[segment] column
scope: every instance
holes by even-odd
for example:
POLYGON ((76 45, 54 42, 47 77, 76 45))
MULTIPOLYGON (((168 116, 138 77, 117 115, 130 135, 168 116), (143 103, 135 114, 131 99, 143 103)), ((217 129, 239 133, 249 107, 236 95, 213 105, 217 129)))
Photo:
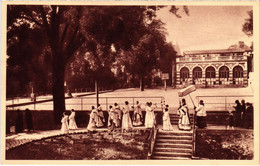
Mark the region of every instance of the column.
POLYGON ((248 85, 248 72, 249 71, 245 70, 243 72, 243 85, 248 85))
POLYGON ((218 86, 219 82, 219 70, 216 70, 216 74, 215 77, 216 77, 215 80, 217 81, 215 81, 218 86))
POLYGON ((229 73, 229 84, 233 84, 233 70, 230 70, 229 73))

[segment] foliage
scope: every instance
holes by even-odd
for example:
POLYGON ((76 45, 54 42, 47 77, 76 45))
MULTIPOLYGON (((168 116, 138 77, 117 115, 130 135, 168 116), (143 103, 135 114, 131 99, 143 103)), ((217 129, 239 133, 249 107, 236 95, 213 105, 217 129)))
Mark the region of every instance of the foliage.
POLYGON ((242 31, 248 36, 252 36, 253 34, 253 12, 252 10, 247 12, 249 16, 249 18, 245 19, 245 21, 242 27, 242 31))
POLYGON ((212 133, 201 133, 197 134, 196 143, 196 156, 203 158, 214 159, 253 159, 253 134, 247 133, 238 133, 232 132, 234 133, 225 134, 220 136, 220 135, 212 133))

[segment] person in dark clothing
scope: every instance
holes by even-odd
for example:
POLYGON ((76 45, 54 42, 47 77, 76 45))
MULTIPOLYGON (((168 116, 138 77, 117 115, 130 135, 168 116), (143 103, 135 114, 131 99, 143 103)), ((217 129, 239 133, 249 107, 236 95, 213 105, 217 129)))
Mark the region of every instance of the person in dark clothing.
POLYGON ((253 106, 252 104, 247 102, 246 104, 245 119, 244 118, 245 128, 249 129, 250 128, 254 129, 253 128, 254 121, 253 110, 253 106))
POLYGON ((246 109, 245 100, 241 100, 241 127, 245 127, 245 113, 246 109))
POLYGON ((241 126, 241 105, 239 101, 240 100, 236 100, 236 102, 235 100, 236 106, 234 106, 236 112, 235 113, 235 126, 241 126))
POLYGON ((26 109, 25 111, 26 125, 29 133, 33 128, 33 124, 31 111, 27 108, 26 109))
POLYGON ((17 108, 17 113, 16 124, 15 129, 16 133, 20 133, 23 132, 23 116, 22 112, 18 109, 17 108))

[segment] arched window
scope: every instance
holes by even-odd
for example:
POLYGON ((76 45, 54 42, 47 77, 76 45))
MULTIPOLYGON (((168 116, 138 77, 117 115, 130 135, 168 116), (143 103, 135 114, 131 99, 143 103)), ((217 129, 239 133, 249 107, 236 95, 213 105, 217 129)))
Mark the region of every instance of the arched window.
POLYGON ((219 73, 219 78, 229 78, 229 70, 227 66, 222 66, 221 68, 220 66, 219 73))
POLYGON ((183 67, 180 71, 180 75, 181 81, 184 81, 189 78, 189 69, 187 67, 183 67))
POLYGON ((199 67, 195 67, 193 70, 193 78, 196 78, 194 79, 198 78, 202 78, 202 69, 199 67))
POLYGON ((206 78, 215 78, 215 74, 216 76, 215 71, 214 67, 210 66, 206 68, 206 78))
POLYGON ((233 78, 243 78, 243 68, 240 66, 235 66, 233 69, 233 78))

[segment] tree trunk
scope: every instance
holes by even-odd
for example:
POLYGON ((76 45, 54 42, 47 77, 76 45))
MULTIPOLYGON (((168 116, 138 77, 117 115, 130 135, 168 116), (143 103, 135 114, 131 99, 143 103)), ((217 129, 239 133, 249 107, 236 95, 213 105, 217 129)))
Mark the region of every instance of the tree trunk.
POLYGON ((140 79, 140 90, 143 91, 144 91, 144 80, 142 76, 140 79))
POLYGON ((59 55, 59 53, 56 53, 53 57, 53 66, 52 64, 53 70, 52 76, 53 78, 53 85, 52 89, 53 95, 54 116, 54 119, 56 124, 60 124, 61 122, 60 123, 64 110, 65 112, 65 103, 64 84, 65 66, 64 59, 64 55, 59 55))

